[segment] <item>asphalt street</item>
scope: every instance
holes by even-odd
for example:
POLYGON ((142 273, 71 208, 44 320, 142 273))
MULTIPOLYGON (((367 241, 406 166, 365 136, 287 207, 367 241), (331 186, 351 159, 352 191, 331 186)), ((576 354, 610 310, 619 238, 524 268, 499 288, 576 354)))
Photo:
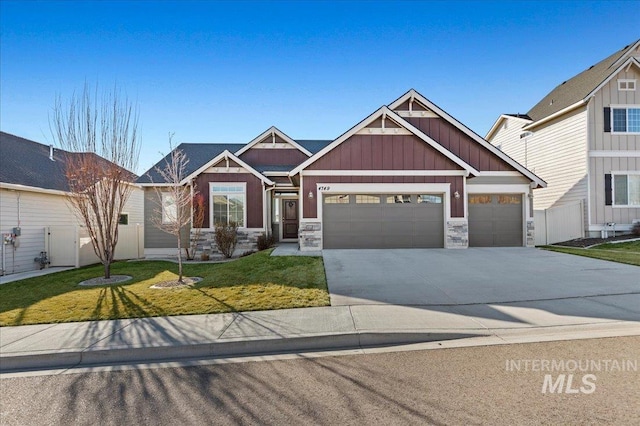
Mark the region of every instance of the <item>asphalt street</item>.
POLYGON ((599 339, 386 353, 223 364, 193 367, 146 369, 1 378, 0 425, 105 425, 309 424, 597 424, 640 425, 640 372, 632 366, 640 367, 640 336, 599 339), (573 384, 542 393, 547 373, 556 382, 560 374, 573 375, 573 384), (562 363, 563 370, 535 371, 544 361, 562 363), (591 362, 587 370, 575 369, 573 362, 591 362), (610 360, 618 360, 618 369, 610 360), (595 363, 600 363, 600 371, 596 371, 595 363))

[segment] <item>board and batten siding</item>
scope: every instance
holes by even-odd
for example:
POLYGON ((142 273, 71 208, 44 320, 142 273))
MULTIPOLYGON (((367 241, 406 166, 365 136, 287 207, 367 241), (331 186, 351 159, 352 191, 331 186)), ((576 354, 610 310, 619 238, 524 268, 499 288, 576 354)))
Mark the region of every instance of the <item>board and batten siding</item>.
POLYGON ((499 128, 492 136, 489 142, 518 162, 526 167, 526 155, 524 147, 525 145, 523 140, 521 140, 520 135, 524 132, 523 127, 531 121, 524 120, 510 117, 508 118, 503 118, 499 128))
POLYGON ((406 120, 455 155, 476 169, 482 171, 516 171, 513 167, 486 148, 481 145, 454 125, 441 118, 407 117, 406 120))
MULTIPOLYGON (((587 200, 587 115, 586 108, 580 108, 543 126, 533 128, 533 134, 520 140, 527 152, 526 167, 544 180, 548 187, 534 190, 534 209, 540 210, 587 200)), ((504 152, 511 156, 510 152, 504 152)))
POLYGON ((636 157, 640 151, 640 135, 634 134, 618 134, 604 131, 604 108, 613 105, 640 105, 640 87, 633 91, 619 91, 617 79, 636 79, 636 84, 640 83, 640 73, 635 66, 623 70, 595 93, 588 106, 589 118, 589 146, 592 153, 589 159, 589 175, 591 191, 590 213, 591 225, 596 228, 610 222, 622 225, 629 225, 636 219, 640 219, 640 208, 614 207, 605 205, 605 174, 609 174, 613 171, 640 171, 640 157, 636 157))

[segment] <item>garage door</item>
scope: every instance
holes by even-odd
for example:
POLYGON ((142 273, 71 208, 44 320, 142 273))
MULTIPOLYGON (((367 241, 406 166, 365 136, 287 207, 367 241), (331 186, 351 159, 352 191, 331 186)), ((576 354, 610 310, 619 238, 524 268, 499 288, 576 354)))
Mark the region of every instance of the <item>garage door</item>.
POLYGON ((469 245, 473 247, 498 247, 523 246, 523 211, 521 194, 475 194, 469 196, 468 208, 469 224, 469 245))
POLYGON ((444 207, 442 194, 343 194, 339 195, 324 195, 323 200, 323 248, 420 248, 443 247, 444 241, 444 207))

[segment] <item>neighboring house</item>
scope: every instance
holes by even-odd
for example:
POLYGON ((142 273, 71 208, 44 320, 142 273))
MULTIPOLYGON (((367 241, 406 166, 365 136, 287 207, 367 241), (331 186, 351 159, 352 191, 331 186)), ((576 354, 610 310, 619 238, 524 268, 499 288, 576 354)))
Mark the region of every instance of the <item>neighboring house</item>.
MULTIPOLYGON (((40 269, 40 264, 34 260, 42 251, 46 252, 52 266, 79 266, 98 261, 78 220, 65 200, 68 189, 64 169, 65 156, 71 153, 0 131, 0 229, 3 239, 1 258, 2 275, 40 269)), ((142 191, 136 186, 122 214, 119 233, 120 237, 116 257, 138 257, 138 238, 134 235, 139 232, 142 239, 143 207, 142 191)))
MULTIPOLYGON (((546 186, 542 180, 473 132, 413 89, 387 106, 381 107, 335 140, 294 140, 273 126, 245 145, 197 144, 182 144, 175 148, 183 150, 190 160, 183 184, 190 185, 206 197, 207 209, 200 250, 212 248, 214 224, 234 221, 239 222, 243 248, 253 246, 258 235, 268 232, 282 241, 297 241, 303 251, 327 248, 382 248, 427 247, 465 248, 469 246, 533 246, 533 222, 530 203, 532 189, 546 186)), ((152 227, 151 215, 161 214, 153 206, 159 202, 155 188, 166 185, 153 168, 137 180, 145 190, 145 255, 176 254, 173 238, 152 227)), ((163 159, 155 166, 161 168, 165 163, 163 159)), ((164 199, 167 209, 171 201, 164 199)))
POLYGON ((582 225, 578 214, 578 223, 585 235, 599 236, 605 231, 618 230, 630 230, 634 221, 640 219, 640 87, 640 39, 556 87, 526 114, 504 114, 498 118, 486 136, 487 140, 545 180, 548 186, 535 192, 534 204, 535 210, 544 210, 579 203, 583 206, 582 225))

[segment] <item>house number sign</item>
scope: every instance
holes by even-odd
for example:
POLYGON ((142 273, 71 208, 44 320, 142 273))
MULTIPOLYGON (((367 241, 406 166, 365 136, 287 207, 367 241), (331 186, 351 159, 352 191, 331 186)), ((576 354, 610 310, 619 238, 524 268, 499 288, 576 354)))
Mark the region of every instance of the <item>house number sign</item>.
POLYGON ((321 191, 326 191, 330 190, 330 186, 318 186, 318 190, 321 191))

